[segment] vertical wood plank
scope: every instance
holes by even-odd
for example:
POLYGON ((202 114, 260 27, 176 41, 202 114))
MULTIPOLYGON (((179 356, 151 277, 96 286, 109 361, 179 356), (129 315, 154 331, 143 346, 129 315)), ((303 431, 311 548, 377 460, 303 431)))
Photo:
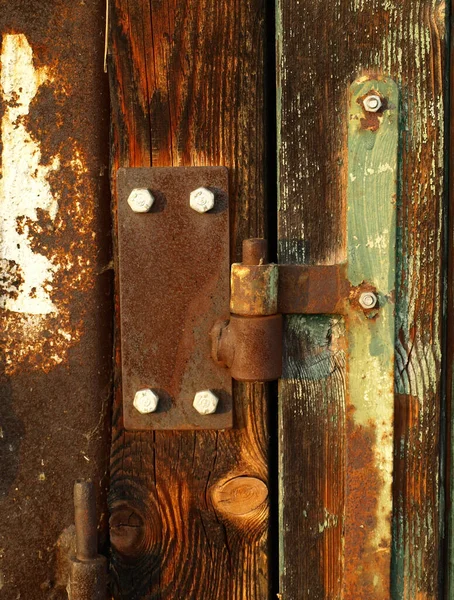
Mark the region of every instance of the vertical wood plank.
MULTIPOLYGON (((112 99, 112 177, 119 166, 223 165, 230 168, 230 190, 232 259, 238 259, 244 237, 265 235, 264 190, 265 165, 263 56, 264 52, 265 2, 261 0, 211 3, 207 0, 112 0, 110 80, 112 99)), ((236 386, 235 429, 227 432, 179 432, 129 433, 122 428, 120 359, 117 345, 117 375, 111 467, 111 535, 115 597, 170 599, 263 599, 268 597, 267 394, 263 385, 236 386)))
POLYGON ((445 468, 446 494, 446 538, 444 548, 446 552, 445 569, 445 579, 444 600, 449 600, 454 597, 454 459, 454 309, 454 178, 453 174, 454 138, 454 120, 453 116, 454 96, 454 79, 453 75, 454 59, 454 21, 452 17, 452 2, 451 4, 450 39, 450 76, 449 87, 450 109, 448 157, 449 187, 447 230, 447 264, 447 275, 446 298, 447 303, 446 320, 446 395, 447 399, 446 416, 446 446, 447 454, 445 468))
MULTIPOLYGON (((442 308, 442 238, 444 179, 444 143, 446 60, 446 4, 439 0, 403 0, 396 2, 353 0, 305 3, 281 0, 278 4, 277 47, 278 54, 279 218, 279 261, 330 265, 345 260, 345 202, 347 182, 346 159, 347 124, 345 114, 349 85, 360 76, 388 75, 398 83, 402 106, 401 131, 400 188, 398 214, 396 325, 396 373, 393 548, 391 590, 392 598, 427 600, 438 598, 440 569, 440 436, 442 308)), ((328 529, 319 526, 326 511, 332 510, 332 489, 337 491, 333 523, 343 523, 343 476, 325 466, 343 461, 346 426, 324 420, 328 410, 344 415, 342 376, 335 398, 324 390, 332 375, 329 371, 316 389, 308 383, 307 368, 321 351, 315 332, 320 321, 325 319, 324 351, 331 349, 330 316, 304 320, 305 328, 298 328, 299 317, 290 317, 286 342, 287 374, 280 387, 282 526, 281 592, 285 600, 308 598, 342 598, 343 564, 352 558, 342 553, 342 525, 328 529), (301 511, 291 506, 297 497, 299 507, 309 505, 301 511), (336 582, 326 577, 335 570, 336 582), (318 490, 331 490, 327 506, 327 495, 318 490)))

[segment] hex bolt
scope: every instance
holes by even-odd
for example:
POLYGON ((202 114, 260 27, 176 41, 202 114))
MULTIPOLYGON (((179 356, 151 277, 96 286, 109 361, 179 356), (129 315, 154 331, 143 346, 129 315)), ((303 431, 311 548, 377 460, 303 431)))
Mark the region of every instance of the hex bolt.
POLYGON ((215 199, 214 193, 208 189, 203 187, 201 187, 191 192, 190 197, 190 207, 199 213, 206 213, 214 207, 215 199))
POLYGON ((371 309, 377 306, 378 300, 377 295, 372 292, 365 292, 360 295, 359 302, 362 308, 367 309, 371 309))
POLYGON ((215 414, 219 400, 217 396, 210 390, 204 390, 196 393, 194 399, 193 406, 200 415, 206 415, 215 414))
POLYGON ((371 112, 373 113, 378 112, 382 106, 382 100, 379 95, 373 94, 366 97, 363 102, 364 107, 367 112, 371 112))
POLYGON ((137 213, 147 213, 150 209, 154 203, 154 198, 149 189, 141 188, 135 188, 130 194, 127 201, 132 210, 137 213))
POLYGON ((147 414, 155 412, 157 408, 159 401, 159 397, 152 390, 147 388, 137 391, 134 398, 133 404, 137 411, 142 414, 147 414))

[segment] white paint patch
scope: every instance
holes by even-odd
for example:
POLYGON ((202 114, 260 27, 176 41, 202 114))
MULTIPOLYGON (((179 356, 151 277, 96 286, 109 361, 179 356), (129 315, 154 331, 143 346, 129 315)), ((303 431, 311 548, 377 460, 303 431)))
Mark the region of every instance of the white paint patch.
POLYGON ((13 263, 17 274, 16 281, 9 282, 0 295, 0 307, 14 312, 41 315, 58 312, 49 294, 52 289, 53 276, 57 268, 48 258, 32 249, 27 221, 38 221, 37 209, 43 209, 54 221, 58 208, 58 200, 53 196, 48 179, 49 174, 61 167, 57 156, 47 165, 41 165, 41 152, 39 143, 32 138, 24 123, 24 117, 29 114, 30 106, 40 87, 49 78, 45 68, 38 69, 34 66, 32 49, 24 34, 4 35, 1 53, 1 74, 0 81, 2 97, 7 107, 1 122, 2 154, 2 177, 0 181, 0 271, 6 271, 13 263), (23 220, 23 224, 18 228, 19 220, 23 220))

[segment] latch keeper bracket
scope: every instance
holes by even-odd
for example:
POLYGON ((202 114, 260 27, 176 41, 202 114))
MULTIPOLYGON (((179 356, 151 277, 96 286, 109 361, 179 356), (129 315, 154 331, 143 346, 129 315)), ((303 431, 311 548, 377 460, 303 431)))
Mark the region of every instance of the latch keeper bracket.
POLYGON ((282 373, 283 335, 283 314, 334 314, 345 315, 352 309, 362 310, 369 318, 376 314, 378 307, 378 296, 374 287, 366 283, 354 288, 347 279, 347 264, 321 266, 299 265, 282 265, 268 263, 266 240, 257 238, 243 241, 243 262, 233 264, 231 270, 230 320, 218 321, 212 331, 212 358, 219 364, 229 368, 233 379, 248 382, 259 381, 264 382, 278 379, 282 373), (362 306, 365 295, 377 300, 370 306, 362 306))

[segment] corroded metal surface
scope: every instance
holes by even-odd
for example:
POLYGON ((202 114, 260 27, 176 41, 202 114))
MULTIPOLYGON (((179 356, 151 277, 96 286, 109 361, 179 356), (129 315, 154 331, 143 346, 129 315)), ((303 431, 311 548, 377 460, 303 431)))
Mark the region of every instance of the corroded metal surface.
POLYGON ((278 312, 278 265, 267 263, 267 243, 265 239, 256 238, 243 240, 243 263, 234 263, 231 268, 231 290, 230 309, 232 314, 247 316, 258 316, 273 315, 278 312))
POLYGON ((231 292, 230 309, 232 313, 229 320, 217 322, 211 333, 212 341, 212 356, 215 361, 228 368, 232 377, 238 381, 261 382, 277 380, 282 372, 282 315, 277 314, 278 265, 267 263, 267 243, 265 239, 255 238, 243 240, 243 262, 231 265, 231 292))
POLYGON ((396 84, 391 79, 373 80, 363 78, 352 85, 349 111, 348 166, 349 177, 347 223, 348 277, 353 287, 360 286, 365 281, 369 282, 369 289, 356 289, 348 316, 347 447, 344 597, 349 600, 367 596, 371 600, 380 600, 392 596, 390 586, 392 534, 391 529, 392 509, 394 398, 394 376, 396 236, 397 163, 398 141, 398 93, 396 84), (379 123, 369 128, 370 114, 363 109, 363 97, 372 92, 383 98, 383 110, 374 114, 379 123), (378 295, 377 312, 359 310, 361 294, 367 291, 378 295))
POLYGON ((324 266, 311 266, 291 264, 287 265, 279 265, 278 310, 284 314, 341 314, 345 312, 346 301, 350 293, 350 285, 347 279, 347 268, 346 264, 324 266))
POLYGON ((120 169, 118 175, 118 215, 121 336, 122 350, 123 398, 125 425, 127 429, 224 429, 232 426, 231 374, 211 359, 210 332, 217 319, 227 317, 229 308, 229 223, 227 170, 221 167, 182 168, 154 168, 120 169), (202 215, 192 209, 189 202, 190 193, 203 185, 215 193, 215 207, 202 215), (126 201, 134 188, 149 189, 156 200, 148 214, 134 213, 126 201), (205 389, 211 389, 220 399, 215 414, 200 415, 193 406, 194 394, 205 389), (136 391, 149 388, 157 393, 159 400, 156 412, 142 414, 132 405, 136 391))
POLYGON ((18 598, 66 598, 67 570, 63 549, 71 543, 73 516, 71 490, 75 474, 102 482, 101 497, 104 493, 108 436, 107 423, 111 367, 110 232, 107 170, 108 150, 108 97, 102 67, 104 1, 79 3, 63 0, 21 2, 0 2, 0 163, 0 461, 1 465, 0 490, 0 595, 7 600, 18 598))
POLYGON ((77 481, 74 486, 75 529, 76 535, 76 555, 71 557, 71 565, 68 592, 69 600, 105 600, 107 596, 107 558, 98 554, 97 518, 96 511, 96 496, 93 481, 77 481))
POLYGON ((283 320, 282 315, 274 315, 249 317, 243 316, 231 315, 229 321, 217 324, 212 332, 213 344, 212 356, 215 360, 229 368, 229 372, 232 378, 238 381, 253 382, 264 382, 276 380, 282 375, 282 352, 283 320))

